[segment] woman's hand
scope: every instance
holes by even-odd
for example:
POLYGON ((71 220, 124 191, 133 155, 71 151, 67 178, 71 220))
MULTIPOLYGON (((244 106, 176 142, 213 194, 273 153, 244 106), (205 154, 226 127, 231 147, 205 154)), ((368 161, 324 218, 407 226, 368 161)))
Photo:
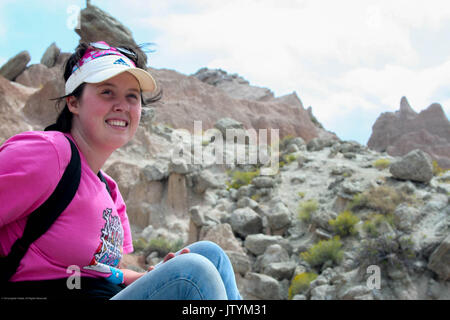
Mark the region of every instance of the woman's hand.
MULTIPOLYGON (((140 273, 141 272, 136 272, 132 270, 122 268, 120 269, 123 273, 124 281, 123 283, 127 286, 146 274, 146 272, 140 273)), ((163 263, 175 257, 175 253, 169 252, 166 256, 163 261, 163 263)), ((190 252, 189 248, 185 248, 181 250, 179 254, 183 254, 188 253, 190 252)), ((151 265, 148 269, 148 271, 152 271, 155 267, 151 265)))
MULTIPOLYGON (((163 263, 164 263, 176 256, 175 255, 173 252, 171 252, 167 254, 163 261, 163 263)), ((189 248, 185 248, 181 250, 179 254, 183 254, 191 252, 189 248)), ((148 269, 148 271, 152 271, 155 267, 156 266, 150 266, 148 269)))

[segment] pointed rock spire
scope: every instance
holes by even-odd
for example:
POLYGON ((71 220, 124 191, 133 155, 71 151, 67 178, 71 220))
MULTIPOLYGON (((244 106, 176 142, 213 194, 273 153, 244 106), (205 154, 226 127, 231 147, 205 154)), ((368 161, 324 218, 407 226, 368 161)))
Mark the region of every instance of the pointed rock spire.
POLYGON ((409 103, 406 97, 404 95, 401 99, 400 106, 400 114, 406 114, 411 113, 416 114, 416 113, 412 108, 409 103))

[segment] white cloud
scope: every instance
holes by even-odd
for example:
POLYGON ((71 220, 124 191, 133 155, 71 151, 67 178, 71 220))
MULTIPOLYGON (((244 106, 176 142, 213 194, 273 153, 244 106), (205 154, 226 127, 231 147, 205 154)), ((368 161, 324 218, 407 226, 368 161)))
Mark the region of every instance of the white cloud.
POLYGON ((190 72, 188 62, 196 61, 202 66, 217 68, 242 75, 253 84, 270 88, 279 96, 296 90, 306 107, 310 105, 320 121, 333 127, 347 115, 364 112, 376 115, 385 111, 398 109, 401 96, 406 96, 416 111, 426 108, 437 96, 447 113, 450 99, 450 92, 436 95, 437 90, 450 83, 450 56, 439 62, 423 64, 424 58, 411 39, 417 30, 437 31, 450 21, 450 6, 444 0, 431 0, 426 2, 418 0, 369 0, 365 1, 351 0, 334 1, 288 0, 189 0, 190 9, 174 11, 175 6, 186 5, 182 0, 173 0, 160 3, 147 18, 141 18, 141 24, 159 32, 159 37, 153 40, 158 44, 159 64, 174 62, 180 72, 190 72), (179 70, 185 60, 185 70, 179 70))

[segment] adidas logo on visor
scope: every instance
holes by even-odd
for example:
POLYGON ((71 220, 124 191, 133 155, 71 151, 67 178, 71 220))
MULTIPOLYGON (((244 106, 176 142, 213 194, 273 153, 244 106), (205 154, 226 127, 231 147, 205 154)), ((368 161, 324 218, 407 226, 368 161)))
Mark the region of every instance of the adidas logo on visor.
POLYGON ((130 67, 128 63, 127 63, 121 58, 120 58, 113 63, 114 64, 120 64, 130 67))

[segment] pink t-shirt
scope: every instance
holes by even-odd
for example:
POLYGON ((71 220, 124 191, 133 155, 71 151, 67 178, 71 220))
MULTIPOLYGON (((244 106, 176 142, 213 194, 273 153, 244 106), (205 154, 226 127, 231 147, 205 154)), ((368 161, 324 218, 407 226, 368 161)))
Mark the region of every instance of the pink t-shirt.
MULTIPOLYGON (((74 271, 66 269, 73 265, 78 266, 82 276, 93 277, 107 277, 112 274, 105 266, 118 266, 122 255, 133 251, 131 235, 125 204, 115 181, 109 176, 102 172, 111 190, 111 197, 105 185, 89 167, 85 158, 79 149, 82 170, 80 184, 73 200, 45 234, 34 242, 27 251, 11 281, 45 280, 70 277, 74 271)), ((0 148, 0 256, 7 255, 16 239, 22 236, 28 215, 41 205, 53 192, 70 160, 71 154, 70 145, 64 135, 74 141, 70 134, 50 131, 46 132, 35 131, 21 133, 7 140, 0 148)))

